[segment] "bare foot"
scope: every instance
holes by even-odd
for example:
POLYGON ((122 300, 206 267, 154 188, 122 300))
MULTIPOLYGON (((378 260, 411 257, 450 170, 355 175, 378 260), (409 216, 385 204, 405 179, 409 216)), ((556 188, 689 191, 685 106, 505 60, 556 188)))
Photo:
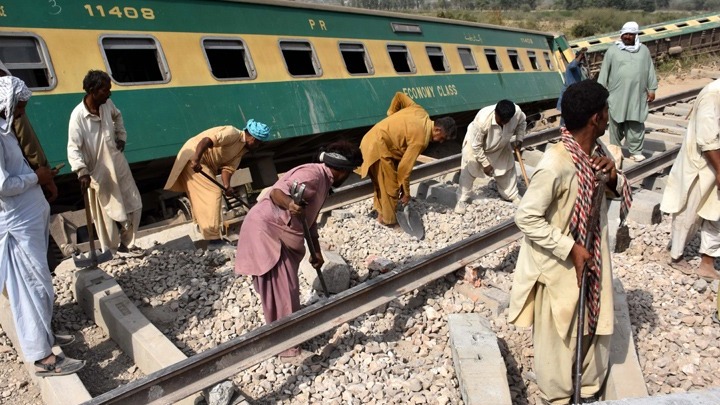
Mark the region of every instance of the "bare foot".
POLYGON ((714 258, 706 255, 702 255, 701 263, 697 271, 698 276, 699 276, 707 281, 711 281, 713 280, 720 279, 720 273, 714 269, 714 258))
POLYGON ((679 259, 674 259, 668 255, 669 259, 668 260, 669 266, 676 270, 677 270, 686 275, 695 275, 695 271, 686 260, 682 257, 678 258, 679 259))

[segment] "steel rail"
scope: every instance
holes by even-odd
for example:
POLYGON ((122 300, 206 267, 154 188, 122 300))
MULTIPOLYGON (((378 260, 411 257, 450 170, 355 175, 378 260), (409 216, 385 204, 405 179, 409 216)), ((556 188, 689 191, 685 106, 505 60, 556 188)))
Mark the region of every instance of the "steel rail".
MULTIPOLYGON (((356 183, 351 185, 338 188, 326 201, 320 212, 327 212, 341 207, 367 198, 371 196, 373 192, 372 182, 368 179, 356 183)), ((460 170, 461 158, 461 154, 456 154, 427 163, 415 166, 412 171, 410 177, 410 182, 413 184, 432 179, 442 175, 460 170)), ((525 138, 523 144, 524 147, 537 147, 559 137, 559 127, 555 127, 528 134, 525 138)))
MULTIPOLYGON (((84 404, 91 405, 126 403, 159 405, 173 403, 237 374, 243 370, 289 348, 293 347, 427 284, 519 239, 522 235, 512 220, 507 220, 498 225, 445 248, 426 257, 423 262, 413 266, 394 270, 328 299, 324 299, 285 318, 261 327, 242 336, 201 353, 133 382, 103 394, 84 404)), ((679 146, 667 150, 624 171, 631 184, 639 183, 645 178, 672 164, 679 151, 679 146)))
MULTIPOLYGON (((370 197, 374 191, 370 180, 364 180, 354 184, 336 189, 334 194, 329 197, 320 212, 327 212, 370 197)), ((413 184, 435 178, 439 176, 459 170, 461 162, 461 154, 456 154, 435 161, 415 166, 411 172, 410 181, 413 184)), ((527 134, 523 143, 523 147, 538 147, 560 137, 560 131, 559 126, 527 134)), ((652 110, 657 110, 668 105, 693 98, 699 93, 703 87, 699 87, 654 100, 648 107, 652 110)))
POLYGON ((324 299, 285 318, 263 326, 231 341, 227 342, 92 399, 84 404, 89 405, 128 403, 133 404, 170 404, 230 377, 251 366, 278 353, 308 340, 427 284, 468 264, 510 243, 520 237, 517 228, 511 219, 497 226, 472 236, 425 257, 422 263, 409 267, 396 269, 328 299, 324 299))
MULTIPOLYGON (((522 235, 512 220, 507 220, 498 225, 483 231, 425 257, 422 263, 394 270, 332 297, 324 299, 285 318, 263 326, 227 342, 94 398, 84 405, 117 404, 122 403, 158 405, 171 404, 235 375, 245 369, 289 348, 294 347, 304 342, 427 284, 519 239, 522 235)), ((625 170, 625 174, 631 184, 636 184, 673 164, 681 146, 675 146, 625 170)), ((453 159, 459 161, 459 154, 451 157, 415 167, 416 178, 431 178, 450 171, 453 159)), ((338 191, 349 196, 342 200, 342 206, 351 202, 355 199, 367 198, 371 186, 367 183, 342 188, 338 191)), ((525 141, 524 146, 535 146, 548 142, 557 137, 560 128, 551 128, 529 135, 525 141)), ((696 95, 700 89, 695 89, 680 97, 673 96, 656 101, 654 108, 696 95)))

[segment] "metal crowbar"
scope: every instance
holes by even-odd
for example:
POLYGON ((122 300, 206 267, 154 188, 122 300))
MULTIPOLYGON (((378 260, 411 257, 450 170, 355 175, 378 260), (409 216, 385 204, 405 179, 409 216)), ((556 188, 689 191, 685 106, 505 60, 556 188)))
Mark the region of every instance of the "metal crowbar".
POLYGON ((228 196, 224 193, 225 187, 214 178, 201 170, 199 173, 209 180, 217 186, 223 191, 222 195, 229 209, 234 209, 240 206, 237 204, 240 204, 250 210, 250 206, 241 199, 235 196, 228 196))
MULTIPOLYGON (((317 250, 313 240, 304 214, 302 214, 299 219, 302 225, 304 236, 310 252, 310 260, 311 264, 316 261, 317 250)), ((304 183, 298 184, 296 179, 290 189, 290 195, 294 203, 300 206, 306 206, 307 202, 303 200, 303 196, 306 186, 304 183)), ((315 268, 322 287, 327 298, 330 295, 320 268, 315 268)))

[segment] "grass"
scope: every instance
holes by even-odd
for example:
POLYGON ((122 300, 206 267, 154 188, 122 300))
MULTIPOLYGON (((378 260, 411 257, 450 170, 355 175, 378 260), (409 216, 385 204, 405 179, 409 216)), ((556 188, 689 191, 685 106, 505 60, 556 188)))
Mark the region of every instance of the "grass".
POLYGON ((656 71, 658 75, 662 77, 670 75, 676 75, 689 72, 694 69, 717 70, 720 63, 720 59, 717 55, 703 54, 704 55, 688 56, 684 56, 669 58, 656 64, 656 71))

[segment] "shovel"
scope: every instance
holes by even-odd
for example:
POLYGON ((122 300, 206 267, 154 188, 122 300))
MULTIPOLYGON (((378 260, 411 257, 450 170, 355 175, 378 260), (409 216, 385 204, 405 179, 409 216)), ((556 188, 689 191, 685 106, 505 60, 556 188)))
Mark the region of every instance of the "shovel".
POLYGON ((90 249, 87 254, 73 254, 73 260, 76 268, 96 268, 98 264, 110 260, 113 256, 112 251, 108 250, 100 250, 96 251, 94 241, 94 229, 92 217, 90 212, 88 192, 86 188, 83 193, 86 217, 86 221, 88 232, 90 249))
POLYGON ((420 240, 424 238, 425 231, 422 219, 418 212, 410 207, 409 204, 403 205, 401 201, 398 205, 396 215, 398 224, 404 232, 420 240))

